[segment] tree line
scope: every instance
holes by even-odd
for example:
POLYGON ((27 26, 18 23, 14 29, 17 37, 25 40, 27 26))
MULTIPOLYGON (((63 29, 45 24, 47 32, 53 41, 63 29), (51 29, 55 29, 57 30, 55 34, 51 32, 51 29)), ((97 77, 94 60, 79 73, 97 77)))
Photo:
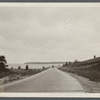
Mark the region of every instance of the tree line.
MULTIPOLYGON (((1 55, 0 58, 0 71, 5 70, 6 70, 6 67, 8 67, 6 57, 3 55, 1 55)), ((29 66, 27 64, 25 68, 27 70, 29 70, 29 66)), ((18 66, 18 69, 21 69, 21 66, 18 66)), ((42 68, 45 69, 44 65, 42 68)), ((13 67, 10 68, 13 69, 13 67)))
MULTIPOLYGON (((6 69, 7 66, 8 68, 6 57, 3 55, 1 55, 0 58, 0 69, 1 71, 6 69)), ((29 68, 29 66, 27 64, 25 69, 28 70, 29 68)), ((21 66, 18 66, 18 69, 21 69, 21 66)), ((12 68, 13 70, 13 67, 12 68)))

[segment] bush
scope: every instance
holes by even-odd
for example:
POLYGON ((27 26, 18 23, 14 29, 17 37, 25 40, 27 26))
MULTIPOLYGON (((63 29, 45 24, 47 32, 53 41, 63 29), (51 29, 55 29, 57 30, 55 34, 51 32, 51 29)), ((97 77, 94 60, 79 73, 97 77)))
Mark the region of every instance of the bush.
POLYGON ((6 66, 7 62, 5 56, 0 56, 0 70, 4 70, 6 66))
POLYGON ((28 70, 29 68, 27 64, 25 69, 28 70))

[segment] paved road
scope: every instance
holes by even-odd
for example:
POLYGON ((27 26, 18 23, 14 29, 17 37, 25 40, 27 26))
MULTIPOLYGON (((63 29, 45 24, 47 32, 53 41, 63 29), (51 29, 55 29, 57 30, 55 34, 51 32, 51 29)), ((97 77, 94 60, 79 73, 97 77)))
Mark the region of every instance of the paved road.
POLYGON ((35 75, 29 77, 25 79, 19 80, 20 81, 13 82, 9 84, 3 85, 3 88, 4 92, 84 92, 83 88, 82 87, 78 81, 67 73, 61 71, 56 68, 51 68, 47 70, 35 75))

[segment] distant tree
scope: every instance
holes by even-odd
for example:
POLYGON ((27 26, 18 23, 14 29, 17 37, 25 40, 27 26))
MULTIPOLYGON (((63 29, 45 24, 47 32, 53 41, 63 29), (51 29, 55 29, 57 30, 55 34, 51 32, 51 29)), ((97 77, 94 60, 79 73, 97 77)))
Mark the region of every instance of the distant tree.
POLYGON ((75 63, 79 62, 77 61, 79 60, 75 60, 75 63))
POLYGON ((52 65, 52 68, 54 68, 54 65, 52 65))
POLYGON ((18 69, 21 69, 21 66, 18 66, 18 69))
POLYGON ((27 64, 25 69, 28 70, 29 68, 27 64))
POLYGON ((44 65, 42 68, 45 69, 44 65))
POLYGON ((4 68, 8 66, 6 66, 7 62, 5 56, 0 56, 0 69, 6 69, 4 68))
POLYGON ((95 54, 94 56, 94 60, 96 58, 95 54))
POLYGON ((67 61, 65 64, 66 65, 68 65, 67 61))
POLYGON ((66 67, 68 64, 68 62, 67 62, 63 64, 62 67, 66 67))

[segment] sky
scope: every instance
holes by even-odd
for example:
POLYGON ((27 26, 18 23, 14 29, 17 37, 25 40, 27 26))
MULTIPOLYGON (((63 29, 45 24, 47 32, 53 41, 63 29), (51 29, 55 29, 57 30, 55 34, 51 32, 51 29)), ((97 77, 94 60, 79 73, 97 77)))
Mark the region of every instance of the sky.
POLYGON ((28 7, 23 6, 19 7, 15 6, 11 7, 4 6, 0 7, 0 55, 5 55, 6 59, 7 59, 8 63, 18 63, 33 62, 37 62, 42 61, 40 62, 57 61, 73 61, 77 59, 79 61, 88 59, 93 58, 94 54, 95 55, 99 57, 100 55, 100 7, 53 7, 36 7, 32 6, 28 7))

